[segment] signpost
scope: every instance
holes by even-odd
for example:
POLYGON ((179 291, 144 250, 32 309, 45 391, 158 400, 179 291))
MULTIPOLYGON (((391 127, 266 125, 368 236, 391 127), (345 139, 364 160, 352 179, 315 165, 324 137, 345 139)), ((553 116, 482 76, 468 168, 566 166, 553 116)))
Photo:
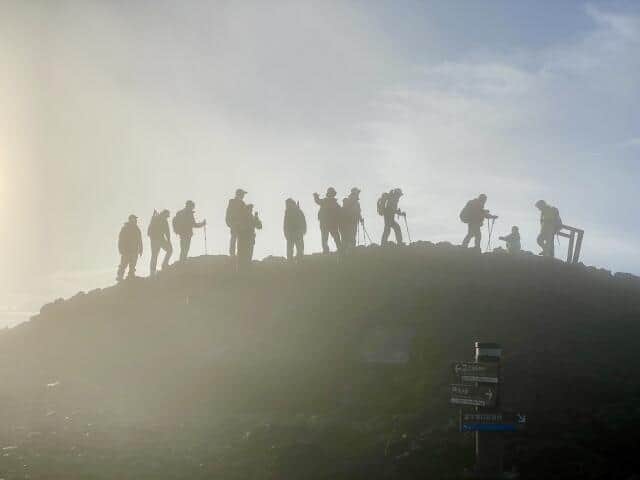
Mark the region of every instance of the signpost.
POLYGON ((451 384, 450 389, 451 395, 450 402, 455 405, 486 407, 493 407, 496 403, 497 393, 495 387, 491 385, 467 384, 451 384))
POLYGON ((498 364, 486 362, 482 363, 466 362, 456 362, 453 367, 456 375, 458 375, 463 383, 468 382, 495 383, 494 384, 499 383, 499 371, 498 364))
POLYGON ((525 414, 504 412, 500 410, 499 387, 503 389, 500 377, 500 362, 502 354, 502 347, 495 343, 475 342, 475 362, 455 362, 452 368, 458 382, 450 385, 450 400, 451 404, 460 406, 460 432, 474 432, 476 460, 473 474, 478 478, 502 478, 503 473, 504 440, 503 433, 523 430, 527 421, 525 414))
POLYGON ((495 412, 461 412, 460 423, 460 430, 463 432, 471 431, 482 432, 513 432, 525 429, 527 419, 525 414, 517 413, 495 412))

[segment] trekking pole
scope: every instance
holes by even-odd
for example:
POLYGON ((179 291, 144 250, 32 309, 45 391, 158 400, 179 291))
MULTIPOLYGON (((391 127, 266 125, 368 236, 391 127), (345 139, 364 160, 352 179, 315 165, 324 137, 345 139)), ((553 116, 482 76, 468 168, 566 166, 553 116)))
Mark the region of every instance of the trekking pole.
POLYGON ((486 251, 490 251, 492 234, 495 221, 495 218, 492 218, 490 222, 487 224, 488 230, 488 241, 486 251))
POLYGON ((364 224, 362 225, 364 234, 365 235, 367 239, 369 244, 373 243, 364 224))
POLYGON ((408 241, 409 239, 409 244, 413 243, 412 242, 410 233, 406 216, 406 214, 403 215, 406 231, 407 231, 408 241))
POLYGON ((205 223, 204 228, 204 241, 205 251, 205 255, 208 255, 207 237, 207 226, 205 223))

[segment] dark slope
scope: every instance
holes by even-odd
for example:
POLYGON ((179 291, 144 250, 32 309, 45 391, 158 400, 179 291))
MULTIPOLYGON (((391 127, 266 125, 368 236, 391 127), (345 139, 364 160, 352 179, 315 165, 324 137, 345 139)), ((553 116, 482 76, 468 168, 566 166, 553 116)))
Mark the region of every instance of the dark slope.
POLYGON ((56 461, 66 478, 104 477, 175 478, 206 476, 215 473, 230 478, 411 478, 418 474, 453 474, 470 461, 471 437, 456 432, 456 410, 447 405, 451 361, 471 358, 474 340, 497 341, 504 345, 505 406, 528 412, 531 426, 527 434, 511 437, 509 459, 531 478, 625 478, 640 468, 631 448, 640 427, 640 279, 527 255, 514 258, 498 252, 481 256, 447 245, 416 244, 402 249, 361 248, 347 258, 313 255, 302 265, 288 265, 275 258, 256 263, 249 272, 236 273, 228 257, 201 257, 173 267, 154 279, 141 279, 47 305, 31 322, 0 334, 0 418, 7 427, 2 442, 20 445, 16 452, 49 452, 49 434, 57 435, 56 444, 82 444, 87 461, 69 460, 61 453, 56 461), (184 448, 197 467, 180 457, 157 453, 184 448), (118 449, 137 444, 138 460, 130 459, 118 449), (402 352, 403 339, 412 338, 408 352, 402 352), (132 428, 149 428, 138 439, 132 428), (95 452, 110 452, 104 459, 95 452))

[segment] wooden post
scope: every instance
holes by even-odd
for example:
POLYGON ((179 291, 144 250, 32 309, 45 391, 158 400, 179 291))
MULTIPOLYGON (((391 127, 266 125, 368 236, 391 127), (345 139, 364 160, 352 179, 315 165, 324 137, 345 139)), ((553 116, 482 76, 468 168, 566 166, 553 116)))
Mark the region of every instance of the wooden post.
POLYGON ((567 258, 567 263, 573 263, 574 248, 575 236, 575 231, 572 230, 570 234, 569 240, 569 244, 567 258))

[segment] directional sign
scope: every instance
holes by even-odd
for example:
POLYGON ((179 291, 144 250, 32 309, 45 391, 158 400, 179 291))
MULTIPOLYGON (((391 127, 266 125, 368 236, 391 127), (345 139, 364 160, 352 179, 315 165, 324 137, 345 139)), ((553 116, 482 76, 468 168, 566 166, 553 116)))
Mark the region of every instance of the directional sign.
POLYGON ((472 431, 489 432, 510 432, 522 430, 526 427, 527 419, 526 415, 521 413, 487 412, 462 412, 461 417, 460 428, 462 432, 472 431))
POLYGON ((452 404, 459 405, 485 407, 490 407, 495 406, 497 394, 494 386, 488 385, 483 385, 454 384, 450 385, 451 396, 450 401, 452 404))
POLYGON ((499 381, 498 363, 484 363, 462 362, 456 362, 453 366, 454 371, 460 378, 463 383, 468 382, 493 383, 498 383, 499 381))

